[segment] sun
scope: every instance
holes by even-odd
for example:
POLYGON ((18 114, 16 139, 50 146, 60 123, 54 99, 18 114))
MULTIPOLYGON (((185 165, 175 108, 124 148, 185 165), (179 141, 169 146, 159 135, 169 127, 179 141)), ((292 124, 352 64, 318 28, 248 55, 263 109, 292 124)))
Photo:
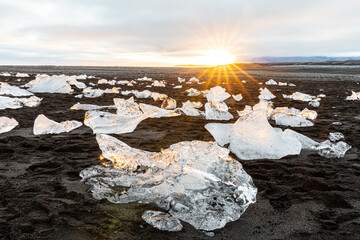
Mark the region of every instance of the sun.
POLYGON ((231 64, 235 62, 236 58, 236 56, 232 54, 228 50, 224 49, 209 49, 211 50, 207 50, 197 51, 197 56, 192 57, 187 61, 191 64, 198 65, 205 65, 214 66, 231 64))

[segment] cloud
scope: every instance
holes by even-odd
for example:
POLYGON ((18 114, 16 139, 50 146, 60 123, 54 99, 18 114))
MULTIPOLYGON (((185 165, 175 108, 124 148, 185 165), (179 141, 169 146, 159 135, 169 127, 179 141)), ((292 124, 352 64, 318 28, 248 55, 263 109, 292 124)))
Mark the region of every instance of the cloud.
POLYGON ((156 0, 150 1, 80 0, 76 1, 64 0, 52 1, 0 0, 0 50, 3 54, 0 58, 0 64, 60 64, 161 65, 182 64, 184 60, 202 50, 225 47, 230 48, 239 57, 324 55, 337 56, 360 52, 356 39, 360 39, 360 30, 358 26, 360 18, 357 11, 360 7, 360 2, 355 0, 342 1, 322 0, 315 1, 255 0, 251 1, 231 0, 218 1, 212 0, 187 0, 177 1, 156 0))

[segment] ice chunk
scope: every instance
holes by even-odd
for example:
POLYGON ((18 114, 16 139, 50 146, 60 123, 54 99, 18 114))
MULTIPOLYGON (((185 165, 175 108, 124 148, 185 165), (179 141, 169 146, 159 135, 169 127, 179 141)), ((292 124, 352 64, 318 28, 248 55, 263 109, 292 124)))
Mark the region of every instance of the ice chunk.
MULTIPOLYGON (((87 75, 83 75, 85 74, 76 76, 74 77, 78 80, 86 80, 87 79, 87 75)), ((93 76, 89 76, 89 78, 96 78, 93 76)))
POLYGON ((4 73, 0 74, 2 76, 7 77, 11 77, 11 74, 7 72, 2 72, 4 73))
POLYGON ((150 90, 145 90, 138 92, 140 91, 134 90, 132 92, 135 96, 137 98, 148 98, 152 97, 152 92, 148 91, 150 90))
POLYGON ((155 113, 150 111, 145 114, 137 115, 123 115, 113 114, 108 112, 96 111, 89 111, 85 113, 85 117, 84 124, 92 129, 94 133, 98 133, 119 134, 133 132, 137 126, 140 122, 154 114, 155 113))
POLYGON ((107 79, 99 79, 97 83, 98 84, 107 84, 108 80, 107 82, 107 79))
POLYGON ((346 99, 347 100, 360 100, 360 92, 356 92, 352 91, 352 95, 351 96, 347 96, 346 99))
POLYGON ((275 121, 277 126, 278 125, 288 126, 295 127, 307 127, 314 126, 314 124, 310 121, 304 118, 300 117, 296 115, 290 115, 283 113, 277 113, 273 118, 275 121))
POLYGON ((210 89, 210 90, 205 96, 209 102, 212 101, 220 102, 224 101, 231 96, 229 93, 227 93, 225 89, 220 86, 217 86, 210 89))
POLYGON ((248 114, 239 118, 233 126, 230 136, 230 144, 229 149, 239 158, 244 160, 259 159, 265 158, 270 159, 278 159, 288 155, 298 155, 301 150, 301 142, 294 137, 287 135, 282 132, 278 132, 272 128, 267 119, 266 113, 267 109, 267 103, 261 102, 254 106, 254 110, 248 114))
POLYGON ((244 80, 242 80, 242 83, 246 83, 246 81, 244 80))
POLYGON ((178 82, 181 83, 185 82, 186 80, 184 78, 178 77, 178 82))
POLYGON ((27 90, 31 92, 44 93, 66 93, 68 94, 73 92, 73 91, 65 76, 63 75, 59 76, 55 75, 51 76, 45 74, 41 75, 37 74, 36 77, 35 81, 32 81, 28 83, 29 89, 27 90))
POLYGON ((166 99, 168 96, 165 94, 158 93, 154 92, 152 92, 151 95, 154 101, 157 101, 166 99))
POLYGON ((341 126, 343 124, 340 122, 333 122, 332 124, 336 126, 341 126))
POLYGON ((173 117, 181 115, 177 110, 169 110, 161 108, 147 104, 141 104, 143 103, 139 104, 140 108, 144 113, 145 114, 151 113, 155 113, 150 116, 152 118, 170 117, 173 117))
POLYGON ((172 88, 174 89, 178 89, 182 88, 182 85, 178 85, 174 87, 172 88))
POLYGON ((228 112, 228 106, 223 102, 212 101, 205 104, 205 113, 206 119, 211 120, 229 120, 233 118, 233 116, 232 114, 228 112))
POLYGON ((29 98, 16 98, 4 97, 0 96, 0 109, 8 109, 6 108, 12 109, 16 109, 20 108, 24 106, 31 107, 35 107, 39 105, 42 99, 35 96, 33 96, 29 98))
POLYGON ((13 118, 4 117, 0 117, 0 134, 3 133, 11 131, 11 130, 17 126, 18 126, 18 122, 13 118))
POLYGON ((236 94, 238 95, 233 95, 231 96, 235 99, 233 100, 240 101, 243 99, 242 94, 236 94))
POLYGON ((229 143, 230 141, 230 135, 233 124, 212 123, 211 123, 209 123, 205 125, 206 130, 210 132, 210 133, 214 138, 217 143, 221 146, 225 146, 224 145, 229 143))
POLYGON ((344 138, 344 135, 342 133, 338 132, 334 132, 329 134, 329 138, 331 142, 336 142, 344 138))
POLYGON ((30 76, 26 73, 18 73, 14 76, 17 77, 21 77, 19 78, 28 77, 30 76))
POLYGON ((135 102, 133 97, 132 97, 128 99, 127 100, 118 98, 114 98, 113 100, 117 109, 117 114, 122 116, 125 115, 129 116, 142 115, 143 113, 140 109, 139 105, 135 102))
POLYGON ((126 85, 131 83, 127 80, 120 80, 116 82, 118 83, 116 84, 122 85, 126 85))
POLYGON ((65 77, 67 82, 71 85, 75 85, 77 88, 82 89, 86 88, 86 84, 82 82, 77 81, 76 76, 72 76, 68 77, 63 75, 61 75, 65 77))
POLYGON ((316 149, 316 148, 319 144, 319 143, 308 137, 304 135, 290 129, 285 129, 284 132, 284 134, 295 137, 296 138, 301 142, 302 148, 303 149, 307 149, 311 150, 316 149))
POLYGON ((133 91, 127 90, 125 91, 121 91, 121 94, 125 96, 129 95, 133 93, 133 91))
POLYGON ((137 81, 152 81, 152 78, 149 78, 145 76, 146 77, 140 78, 138 78, 137 81))
POLYGON ((287 86, 287 82, 278 82, 278 86, 287 86))
POLYGON ((290 95, 287 95, 283 94, 284 99, 285 98, 292 99, 298 101, 303 101, 307 102, 312 101, 318 99, 314 96, 312 96, 308 94, 305 94, 300 92, 296 92, 290 95))
POLYGON ((276 97, 266 88, 262 89, 264 88, 260 88, 260 94, 258 98, 261 100, 270 100, 274 98, 276 97))
POLYGON ((167 98, 163 101, 163 102, 161 106, 161 108, 168 109, 175 109, 177 104, 175 99, 174 99, 170 97, 169 97, 167 98))
POLYGON ((66 121, 59 123, 49 119, 45 116, 45 115, 41 114, 35 119, 33 130, 34 135, 53 134, 58 134, 64 132, 69 132, 83 125, 81 124, 83 123, 76 121, 66 121))
POLYGON ((75 104, 69 109, 74 110, 87 110, 85 111, 94 110, 98 110, 106 108, 115 108, 115 106, 101 106, 90 104, 80 104, 79 102, 75 104))
POLYGON ((174 232, 181 231, 183 226, 179 220, 166 213, 160 211, 156 211, 148 210, 143 213, 142 216, 145 222, 157 229, 161 230, 174 232))
POLYGON ((292 83, 289 83, 288 86, 293 87, 297 86, 296 85, 292 83))
POLYGON ((264 83, 267 85, 278 85, 276 81, 272 79, 271 79, 266 82, 264 83))
POLYGON ((189 94, 186 96, 197 96, 201 94, 197 89, 191 88, 189 89, 188 89, 185 91, 189 94))
POLYGON ((327 158, 340 158, 345 156, 346 152, 350 149, 351 149, 351 146, 346 143, 342 141, 335 143, 330 142, 332 141, 327 140, 325 141, 320 143, 320 144, 317 148, 318 152, 319 150, 319 155, 323 156, 327 158))
POLYGON ((320 102, 317 100, 313 100, 308 103, 310 105, 308 106, 315 107, 319 107, 320 106, 320 102))
POLYGON ((0 95, 20 96, 30 96, 34 94, 24 89, 22 89, 16 86, 12 86, 6 83, 0 82, 0 95))
POLYGON ((43 99, 35 96, 31 96, 30 98, 19 98, 23 105, 27 107, 34 107, 39 106, 42 100, 43 99))
POLYGON ((152 86, 157 87, 165 87, 165 83, 162 81, 155 80, 152 84, 152 86))
POLYGON ((83 93, 85 97, 90 98, 96 98, 102 96, 104 94, 104 90, 100 89, 94 89, 90 87, 86 87, 88 88, 83 89, 83 93))
POLYGON ((250 204, 255 202, 257 190, 253 184, 251 177, 246 173, 239 162, 229 158, 229 150, 220 147, 215 143, 196 141, 186 141, 171 145, 170 148, 158 152, 149 152, 133 148, 111 136, 105 135, 97 135, 97 139, 104 158, 111 162, 107 168, 98 166, 83 170, 80 175, 85 182, 92 185, 93 197, 97 199, 106 199, 115 203, 141 202, 146 203, 155 203, 161 208, 168 210, 171 215, 194 226, 195 228, 209 231, 224 227, 227 222, 237 220, 250 204), (116 186, 127 187, 127 190, 116 191, 116 186))
POLYGON ((320 94, 316 96, 318 97, 316 98, 323 98, 327 96, 324 94, 320 94))
POLYGON ((188 101, 181 103, 184 105, 181 107, 186 108, 200 108, 204 105, 202 103, 198 101, 199 102, 189 101, 188 99, 188 101))

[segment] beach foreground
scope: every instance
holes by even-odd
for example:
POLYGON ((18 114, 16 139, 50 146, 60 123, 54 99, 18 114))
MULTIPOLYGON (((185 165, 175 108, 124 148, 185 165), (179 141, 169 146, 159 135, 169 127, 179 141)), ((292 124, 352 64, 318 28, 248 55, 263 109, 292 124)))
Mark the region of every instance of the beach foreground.
MULTIPOLYGON (((287 101, 281 94, 290 94, 297 91, 313 95, 325 94, 320 106, 314 109, 319 113, 313 127, 293 128, 299 132, 319 142, 326 140, 330 132, 344 133, 345 141, 353 147, 341 159, 327 159, 311 151, 303 151, 297 156, 290 156, 277 160, 239 160, 258 188, 257 199, 237 221, 228 223, 224 228, 213 231, 214 235, 197 230, 185 222, 182 232, 174 233, 156 230, 142 220, 141 215, 146 209, 158 210, 157 206, 134 203, 126 204, 113 204, 105 200, 99 201, 93 199, 88 186, 82 182, 79 174, 83 169, 100 164, 99 157, 101 153, 91 129, 83 126, 71 132, 54 135, 33 135, 34 120, 40 113, 56 121, 74 120, 83 121, 85 111, 69 110, 77 102, 106 106, 113 104, 113 97, 128 98, 119 94, 106 94, 97 98, 73 98, 82 91, 75 88, 74 95, 64 94, 36 93, 43 99, 39 107, 1 110, 0 116, 14 117, 20 124, 14 130, 0 135, 0 239, 208 239, 360 239, 360 194, 358 190, 360 183, 360 162, 358 152, 360 145, 360 107, 358 101, 345 101, 346 96, 351 95, 351 91, 360 91, 360 68, 326 68, 316 67, 274 68, 270 66, 246 68, 254 80, 239 71, 234 71, 239 81, 225 70, 219 70, 210 81, 211 69, 199 79, 207 83, 199 85, 183 85, 182 89, 173 89, 172 83, 178 84, 178 78, 199 77, 206 69, 186 68, 117 68, 83 67, 42 67, 0 66, 0 72, 24 72, 30 74, 30 78, 0 77, 0 81, 15 85, 22 85, 33 79, 37 73, 77 75, 81 74, 94 75, 96 79, 82 80, 87 85, 102 78, 121 80, 130 80, 146 76, 158 80, 166 80, 166 87, 120 86, 122 90, 149 90, 167 94, 179 103, 189 100, 207 102, 202 96, 188 97, 184 91, 191 87, 203 90, 219 85, 225 88, 231 94, 243 94, 243 100, 238 102, 231 98, 225 101, 235 118, 225 122, 234 123, 238 117, 236 110, 243 110, 246 104, 252 106, 258 102, 258 89, 266 85, 258 85, 272 78, 278 81, 292 83, 297 86, 266 86, 275 96, 274 107, 285 106, 303 109, 310 106, 305 102, 287 101), (341 122, 341 126, 332 123, 341 122)), ((199 117, 179 116, 168 118, 152 118, 142 121, 133 132, 114 136, 134 148, 157 152, 181 141, 196 140, 215 141, 203 125, 213 122, 199 117)), ((161 103, 148 99, 136 99, 136 102, 148 103, 160 107, 161 103)), ((96 87, 106 89, 108 85, 98 85, 96 87)))

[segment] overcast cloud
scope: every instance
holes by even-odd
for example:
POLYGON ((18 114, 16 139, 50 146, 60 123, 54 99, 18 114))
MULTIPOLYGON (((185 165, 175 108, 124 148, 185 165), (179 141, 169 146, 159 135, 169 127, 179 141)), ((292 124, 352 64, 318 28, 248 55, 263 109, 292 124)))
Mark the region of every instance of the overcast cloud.
POLYGON ((160 0, 144 1, 140 0, 126 1, 104 0, 100 1, 88 0, 60 0, 56 1, 24 0, 0 0, 0 64, 117 65, 163 65, 186 64, 187 59, 197 55, 202 50, 225 47, 230 48, 239 59, 263 56, 360 56, 360 13, 360 1, 356 0, 335 1, 331 0, 307 0, 299 1, 275 0, 224 0, 220 1, 210 0, 160 0))

